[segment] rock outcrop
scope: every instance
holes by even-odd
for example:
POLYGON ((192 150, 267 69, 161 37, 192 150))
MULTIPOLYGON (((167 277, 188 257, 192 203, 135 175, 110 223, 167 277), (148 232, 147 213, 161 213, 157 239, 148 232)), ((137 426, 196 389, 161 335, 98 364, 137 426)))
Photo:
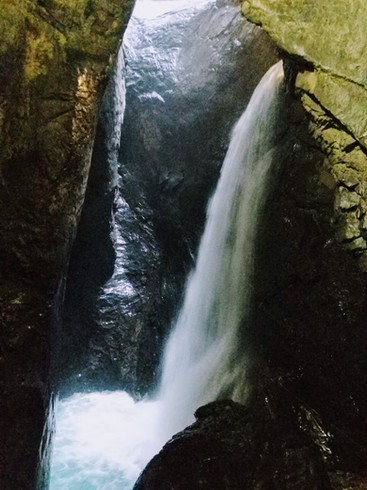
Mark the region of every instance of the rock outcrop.
POLYGON ((242 2, 242 11, 249 20, 262 26, 281 49, 294 59, 297 66, 295 83, 305 108, 310 114, 312 120, 311 130, 327 157, 325 164, 327 171, 332 177, 328 182, 335 187, 335 202, 336 238, 344 247, 360 257, 360 266, 366 270, 367 258, 367 160, 366 156, 367 146, 366 118, 367 96, 367 65, 364 60, 367 49, 366 33, 367 7, 363 0, 356 0, 345 2, 310 1, 301 3, 296 0, 277 2, 265 0, 249 0, 242 2))
POLYGON ((267 490, 280 488, 320 490, 330 488, 317 444, 321 441, 315 433, 314 440, 305 428, 309 425, 316 426, 312 416, 304 407, 298 411, 288 403, 286 398, 280 399, 268 398, 255 400, 257 411, 250 411, 244 407, 231 401, 214 402, 198 409, 195 414, 197 421, 175 436, 147 466, 134 486, 134 490, 184 490, 191 489, 214 490, 232 490, 255 489, 267 490), (304 428, 299 427, 299 420, 303 420, 304 428))
MULTIPOLYGON (((365 284, 366 258, 366 175, 367 166, 365 134, 367 126, 365 118, 366 98, 366 33, 367 7, 362 1, 338 2, 249 0, 242 3, 242 11, 248 19, 263 27, 283 52, 290 89, 301 102, 309 117, 308 131, 312 138, 301 132, 301 141, 294 146, 294 159, 286 158, 280 180, 270 200, 259 242, 258 273, 253 320, 254 352, 260 355, 253 384, 258 386, 265 372, 271 372, 289 392, 318 413, 324 429, 329 435, 330 456, 328 462, 333 482, 341 481, 334 471, 358 473, 360 477, 351 478, 357 488, 366 470, 367 435, 365 417, 367 402, 365 394, 366 378, 365 366, 367 293, 365 284)), ((295 108, 289 116, 296 119, 302 111, 295 108)))
POLYGON ((99 106, 132 4, 130 0, 95 1, 39 0, 15 2, 4 0, 0 8, 1 43, 0 52, 0 269, 0 367, 0 429, 2 437, 0 452, 0 487, 5 490, 43 488, 52 419, 50 370, 57 357, 57 340, 59 325, 59 307, 63 294, 63 284, 70 251, 84 197, 99 106), (35 470, 41 457, 38 484, 35 470))

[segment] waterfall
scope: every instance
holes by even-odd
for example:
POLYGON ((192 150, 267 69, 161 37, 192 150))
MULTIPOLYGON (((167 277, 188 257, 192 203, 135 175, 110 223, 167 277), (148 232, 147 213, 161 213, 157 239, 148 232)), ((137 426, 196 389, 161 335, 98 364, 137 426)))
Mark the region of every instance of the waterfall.
POLYGON ((254 262, 254 252, 257 224, 264 201, 276 134, 278 113, 281 100, 279 90, 283 76, 282 66, 280 61, 268 71, 256 89, 247 108, 234 128, 217 187, 208 207, 206 226, 200 245, 196 267, 188 280, 182 308, 165 350, 162 379, 158 397, 162 404, 162 430, 168 437, 193 421, 193 413, 199 406, 222 397, 231 398, 236 401, 243 401, 246 393, 245 373, 246 367, 246 357, 240 347, 241 329, 246 327, 246 319, 249 309, 254 262))
POLYGON ((254 257, 257 226, 265 198, 274 149, 280 128, 278 116, 282 100, 282 66, 280 62, 269 70, 256 89, 247 108, 234 129, 217 188, 208 207, 207 222, 200 246, 196 267, 188 279, 182 308, 165 350, 161 382, 155 399, 135 402, 125 393, 116 391, 90 394, 77 394, 60 402, 54 456, 51 472, 51 490, 70 490, 93 489, 104 490, 131 489, 138 474, 166 440, 193 420, 193 412, 201 405, 222 397, 243 401, 246 394, 246 357, 242 343, 251 297, 251 285, 254 272, 254 257))

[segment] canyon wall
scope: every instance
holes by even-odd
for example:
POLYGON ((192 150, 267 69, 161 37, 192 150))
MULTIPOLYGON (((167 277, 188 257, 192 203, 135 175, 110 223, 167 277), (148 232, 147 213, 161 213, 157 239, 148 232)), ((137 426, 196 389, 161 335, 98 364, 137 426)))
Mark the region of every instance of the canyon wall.
POLYGON ((220 481, 223 488, 245 488, 330 489, 359 489, 366 485, 367 436, 365 417, 367 409, 365 355, 367 350, 366 337, 367 294, 366 283, 366 69, 366 40, 367 10, 365 3, 359 0, 349 2, 249 0, 242 2, 242 11, 247 18, 264 29, 276 44, 284 61, 289 104, 284 116, 287 122, 287 129, 275 154, 277 172, 272 177, 272 185, 257 237, 256 275, 253 286, 253 303, 250 321, 243 329, 243 345, 248 354, 249 365, 243 381, 249 383, 250 395, 245 409, 221 402, 200 409, 197 414, 197 422, 173 438, 151 462, 138 480, 135 489, 183 487, 193 479, 201 482, 201 488, 213 488, 213 481, 220 481))
POLYGON ((94 135, 101 100, 133 1, 46 0, 13 2, 1 0, 0 21, 2 41, 0 49, 0 249, 0 343, 1 347, 0 360, 0 423, 2 438, 0 453, 0 483, 3 490, 43 488, 46 473, 52 412, 50 405, 52 386, 50 372, 57 359, 59 328, 59 313, 68 259, 83 201, 87 181, 94 135), (39 483, 35 470, 40 459, 39 483))
POLYGON ((367 221, 366 217, 367 165, 366 153, 367 145, 366 120, 367 90, 367 65, 364 59, 367 49, 366 33, 367 5, 361 0, 331 3, 326 1, 318 2, 314 1, 302 2, 291 0, 279 3, 271 1, 254 0, 241 2, 243 14, 251 21, 262 26, 275 42, 296 64, 295 85, 304 106, 311 116, 311 129, 322 150, 326 153, 325 170, 330 174, 329 185, 334 187, 335 199, 336 239, 344 247, 359 256, 361 268, 366 268, 366 255, 367 221))
POLYGON ((280 2, 255 0, 242 2, 242 10, 246 17, 266 30, 282 51, 288 71, 288 83, 308 114, 308 131, 322 156, 319 164, 312 159, 305 165, 287 165, 269 213, 270 218, 265 236, 276 238, 265 254, 269 268, 260 290, 269 297, 271 288, 264 282, 273 282, 276 295, 267 307, 259 305, 257 316, 270 333, 265 342, 266 359, 271 369, 292 372, 291 392, 318 411, 330 435, 330 446, 334 461, 344 469, 360 471, 365 469, 367 439, 364 418, 367 409, 365 360, 366 344, 366 223, 367 173, 366 142, 367 66, 364 59, 367 50, 366 35, 367 7, 362 1, 328 3, 312 1, 304 2, 290 1, 280 2), (277 302, 285 310, 281 314, 277 302))
MULTIPOLYGON (((365 341, 367 246, 366 78, 366 42, 367 8, 362 0, 348 2, 250 0, 241 3, 245 16, 268 32, 284 58, 290 102, 285 118, 290 122, 276 152, 278 168, 258 236, 258 254, 251 326, 244 326, 243 341, 252 362, 245 380, 251 380, 252 393, 246 410, 226 403, 198 412, 199 422, 188 435, 200 438, 198 444, 179 436, 174 444, 177 486, 184 457, 185 479, 196 462, 195 481, 203 477, 202 464, 208 478, 206 488, 213 489, 213 473, 218 459, 226 466, 217 481, 236 480, 231 488, 241 488, 244 478, 250 488, 357 488, 365 470, 366 452, 365 341), (201 458, 194 460, 197 447, 201 458)), ((52 421, 52 370, 57 378, 61 306, 69 256, 84 198, 99 106, 130 9, 132 1, 47 0, 14 2, 1 0, 0 19, 3 41, 0 47, 0 394, 0 480, 3 490, 44 489, 52 421), (41 471, 37 482, 37 463, 41 471)), ((189 116, 183 122, 190 142, 203 133, 209 144, 182 163, 182 168, 172 167, 176 150, 182 152, 182 141, 178 138, 165 165, 150 166, 156 148, 151 138, 157 130, 149 114, 160 115, 160 100, 130 95, 139 110, 146 133, 135 155, 127 146, 121 172, 123 197, 131 211, 121 221, 135 220, 131 227, 129 280, 138 293, 137 315, 131 320, 134 346, 132 363, 127 352, 117 352, 126 363, 111 369, 107 377, 116 387, 130 379, 136 393, 147 391, 154 380, 159 354, 147 360, 145 347, 159 335, 158 351, 179 300, 179 294, 204 222, 205 200, 213 186, 226 145, 227 114, 220 98, 212 108, 210 132, 205 121, 193 126, 189 116), (197 162, 206 160, 218 120, 225 122, 213 160, 200 168, 201 182, 196 181, 197 162), (132 258, 137 248, 150 244, 154 245, 140 261, 132 258)), ((116 352, 104 337, 109 347, 99 356, 99 343, 87 357, 77 352, 75 364, 97 366, 97 388, 116 352)), ((256 29, 248 51, 254 57, 264 48, 263 68, 275 57, 271 46, 256 29)), ((228 75, 243 91, 242 103, 247 101, 256 81, 250 74, 241 79, 235 69, 228 75)), ((168 467, 165 461, 147 482, 164 489, 162 474, 168 467)), ((110 255, 104 272, 93 285, 93 294, 112 271, 110 255)), ((175 113, 188 105, 186 98, 172 108, 175 113)), ((71 329, 71 344, 81 338, 71 329)), ((194 46, 186 38, 188 58, 194 46)), ((90 308, 89 299, 82 298, 87 314, 90 308)), ((230 84, 218 85, 223 95, 230 84)), ((75 273, 88 279, 88 270, 75 273)), ((168 120, 168 133, 176 125, 168 120)), ((129 122, 133 130, 139 117, 129 122)), ((128 312, 120 323, 127 325, 128 312)), ((196 105, 195 93, 188 98, 196 105)))
MULTIPOLYGON (((121 141, 118 186, 113 172, 117 171, 116 162, 112 162, 105 141, 110 128, 113 99, 105 98, 104 117, 100 120, 86 201, 72 257, 65 304, 63 372, 63 392, 123 388, 136 395, 144 395, 156 387, 163 344, 179 307, 186 278, 193 264, 204 223, 207 201, 216 183, 234 122, 238 118, 262 75, 277 59, 274 47, 265 33, 242 18, 239 6, 227 1, 218 1, 200 8, 190 4, 151 19, 143 17, 155 2, 141 3, 131 20, 124 39, 126 67, 126 107, 121 141), (111 224, 111 203, 107 189, 114 186, 117 190, 111 224), (110 281, 111 267, 116 255, 114 273, 110 281), (98 213, 104 213, 101 220, 98 213)), ((160 9, 166 4, 157 2, 160 9)))

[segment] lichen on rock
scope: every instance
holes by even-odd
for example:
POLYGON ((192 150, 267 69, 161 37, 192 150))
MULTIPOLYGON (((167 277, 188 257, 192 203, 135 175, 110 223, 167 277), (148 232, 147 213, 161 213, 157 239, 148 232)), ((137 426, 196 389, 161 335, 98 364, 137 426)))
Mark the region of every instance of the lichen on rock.
MULTIPOLYGON (((335 198, 334 202, 336 237, 337 241, 348 250, 360 257, 365 255, 367 234, 365 225, 367 208, 367 160, 364 148, 338 121, 317 102, 311 94, 301 93, 301 99, 305 108, 311 116, 310 129, 311 133, 320 146, 326 157, 324 163, 325 171, 331 175, 335 184, 335 198)), ((365 261, 360 260, 361 267, 365 261)))
POLYGON ((277 2, 266 0, 249 0, 242 3, 242 11, 248 19, 262 26, 270 35, 282 50, 295 59, 299 67, 295 82, 305 108, 312 115, 311 131, 327 156, 326 168, 336 181, 335 211, 336 217, 336 238, 347 249, 358 256, 363 255, 366 247, 366 236, 364 224, 367 209, 365 190, 367 186, 367 130, 365 117, 367 106, 367 64, 363 62, 367 47, 367 4, 361 0, 331 2, 312 0, 300 3, 296 0, 277 2))

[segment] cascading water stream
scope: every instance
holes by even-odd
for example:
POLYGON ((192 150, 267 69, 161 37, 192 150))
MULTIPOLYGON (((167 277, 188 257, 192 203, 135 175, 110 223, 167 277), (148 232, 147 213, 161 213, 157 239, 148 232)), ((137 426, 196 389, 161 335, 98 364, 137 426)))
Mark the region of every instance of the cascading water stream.
POLYGON ((246 358, 241 347, 242 329, 245 325, 249 305, 254 262, 254 249, 257 225, 266 193, 267 182, 279 125, 278 116, 282 99, 282 68, 280 62, 268 71, 256 89, 246 110, 235 127, 217 188, 208 209, 207 222, 200 246, 196 267, 188 281, 183 305, 165 351, 162 378, 155 400, 135 403, 125 392, 77 394, 60 403, 56 439, 51 474, 51 490, 104 490, 131 489, 139 472, 166 440, 193 420, 193 412, 199 406, 223 396, 242 401, 246 393, 245 371, 246 358))
POLYGON ((247 108, 234 128, 217 187, 208 208, 207 221, 200 245, 196 267, 188 281, 183 305, 164 353, 163 375, 158 397, 162 404, 162 430, 168 437, 193 421, 193 413, 197 407, 224 396, 237 401, 244 401, 246 390, 245 376, 246 358, 241 350, 240 331, 245 323, 249 307, 254 261, 254 249, 258 221, 266 194, 266 185, 272 160, 280 102, 279 89, 283 74, 282 66, 280 61, 268 71, 256 89, 247 108))

